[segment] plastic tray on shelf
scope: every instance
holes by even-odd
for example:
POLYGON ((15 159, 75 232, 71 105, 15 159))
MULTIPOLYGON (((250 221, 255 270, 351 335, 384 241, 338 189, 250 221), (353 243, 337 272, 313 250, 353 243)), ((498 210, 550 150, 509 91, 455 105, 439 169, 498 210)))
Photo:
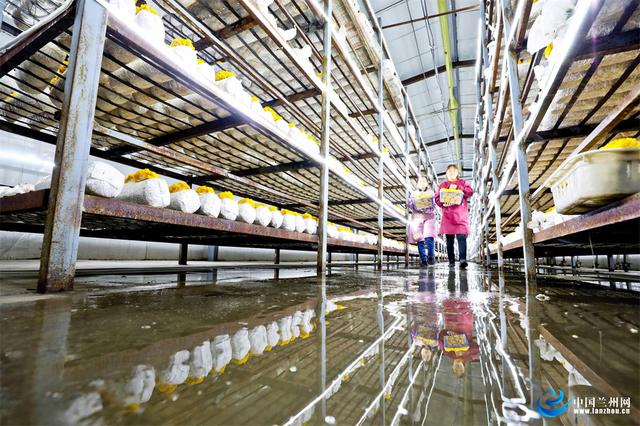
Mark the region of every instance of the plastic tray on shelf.
POLYGON ((562 214, 580 214, 588 212, 614 201, 635 193, 640 192, 640 148, 618 148, 614 149, 596 150, 582 153, 569 160, 564 168, 554 171, 549 180, 549 184, 557 211, 562 214))

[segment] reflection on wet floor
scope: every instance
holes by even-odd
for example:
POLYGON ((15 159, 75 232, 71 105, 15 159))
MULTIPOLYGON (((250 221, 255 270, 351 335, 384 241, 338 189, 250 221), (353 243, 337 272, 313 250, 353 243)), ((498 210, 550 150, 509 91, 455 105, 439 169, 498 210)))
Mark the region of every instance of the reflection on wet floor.
MULTIPOLYGON (((543 422, 537 403, 545 390, 563 390, 569 410, 555 419, 543 419, 554 424, 635 424, 640 399, 639 322, 639 295, 628 290, 547 279, 525 286, 520 276, 472 268, 468 272, 438 267, 427 269, 389 269, 379 273, 370 268, 334 269, 327 278, 318 278, 312 270, 281 270, 279 279, 273 279, 274 270, 225 270, 189 274, 83 277, 81 290, 72 295, 29 302, 0 304, 1 355, 0 362, 0 424, 293 424, 412 424, 457 425, 543 422), (596 404, 614 404, 631 414, 583 414, 578 411, 592 400, 596 404)), ((542 411, 553 408, 542 398, 542 411)))

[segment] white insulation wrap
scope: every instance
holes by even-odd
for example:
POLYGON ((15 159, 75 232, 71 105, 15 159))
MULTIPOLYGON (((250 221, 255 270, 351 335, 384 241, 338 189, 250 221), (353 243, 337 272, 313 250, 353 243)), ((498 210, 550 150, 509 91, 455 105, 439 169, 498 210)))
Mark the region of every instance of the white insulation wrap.
POLYGON ((235 220, 238 216, 239 212, 239 208, 238 204, 236 200, 227 198, 223 198, 221 204, 220 214, 221 214, 223 218, 230 220, 235 220))
POLYGON ((290 231, 295 231, 296 229, 296 216, 292 214, 283 214, 283 219, 282 226, 285 230, 290 231))
POLYGON ((279 327, 277 323, 277 322, 274 321, 267 326, 267 340, 268 346, 272 348, 276 346, 278 343, 280 339, 279 327))
POLYGON ((306 230, 306 226, 305 221, 302 217, 303 216, 300 215, 296 216, 295 231, 301 233, 305 231, 306 230))
POLYGON ((256 355, 262 355, 267 345, 267 331, 265 326, 259 325, 249 331, 250 350, 251 354, 256 355))
POLYGON ((251 204, 247 203, 239 203, 239 216, 242 221, 251 224, 255 223, 256 215, 256 210, 251 204))
POLYGON ((200 207, 200 198, 195 190, 189 189, 178 191, 170 194, 170 203, 169 207, 174 210, 189 213, 193 213, 197 211, 200 207))
POLYGON ((265 205, 261 205, 256 208, 256 223, 266 227, 270 224, 272 216, 272 214, 268 207, 265 205))
POLYGON ((231 338, 232 354, 232 359, 234 363, 238 364, 242 364, 247 361, 250 349, 249 333, 246 328, 242 328, 235 333, 231 338))
POLYGON ((192 349, 190 360, 190 376, 194 378, 203 378, 207 376, 213 367, 213 363, 210 343, 208 340, 192 349))
POLYGON ((216 194, 212 193, 203 193, 199 195, 200 203, 200 207, 198 212, 211 217, 218 217, 220 213, 221 207, 221 200, 216 194))
POLYGON ((228 335, 221 335, 215 337, 212 343, 211 347, 211 351, 213 364, 213 368, 216 373, 223 373, 226 366, 231 362, 232 356, 232 350, 231 341, 228 335))
POLYGON ((271 212, 271 217, 270 226, 271 226, 275 228, 280 228, 283 224, 284 216, 281 212, 280 210, 274 210, 272 211, 271 212))
POLYGON ((123 188, 117 198, 126 201, 147 205, 154 207, 167 207, 170 202, 170 194, 166 181, 160 178, 151 178, 138 182, 133 182, 125 183, 123 188))
POLYGON ((170 359, 169 366, 160 374, 159 380, 160 384, 176 385, 184 383, 188 376, 190 368, 187 362, 189 359, 189 351, 183 350, 172 355, 170 359))
POLYGON ((112 166, 106 163, 98 161, 94 161, 89 164, 88 169, 88 174, 86 183, 85 192, 89 194, 109 198, 113 198, 119 195, 123 188, 125 176, 112 166))

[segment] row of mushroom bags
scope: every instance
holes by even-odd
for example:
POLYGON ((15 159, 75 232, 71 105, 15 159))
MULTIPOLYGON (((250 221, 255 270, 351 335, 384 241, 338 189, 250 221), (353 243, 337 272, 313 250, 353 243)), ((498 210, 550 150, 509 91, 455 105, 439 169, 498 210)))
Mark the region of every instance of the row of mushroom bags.
MULTIPOLYGON (((102 410, 104 402, 113 403, 134 412, 151 399, 155 391, 172 397, 180 385, 194 385, 204 382, 209 375, 223 375, 229 365, 239 366, 248 362, 250 358, 260 356, 280 346, 288 345, 298 339, 308 339, 315 328, 315 309, 309 308, 280 318, 265 325, 258 325, 252 328, 243 327, 231 334, 218 335, 197 345, 189 350, 185 349, 171 354, 165 368, 157 370, 151 365, 141 364, 134 367, 130 377, 124 382, 105 382, 99 379, 91 383, 93 391, 83 394, 72 402, 64 414, 64 421, 71 423, 75 423, 82 419, 102 410)), ((329 301, 326 307, 326 314, 345 308, 329 301)))

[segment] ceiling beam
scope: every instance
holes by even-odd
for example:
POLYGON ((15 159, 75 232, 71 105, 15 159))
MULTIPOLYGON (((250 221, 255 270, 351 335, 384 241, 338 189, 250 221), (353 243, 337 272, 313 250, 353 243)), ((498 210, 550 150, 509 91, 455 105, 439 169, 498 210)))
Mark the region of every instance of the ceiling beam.
MULTIPOLYGON (((403 80, 402 81, 402 85, 407 86, 421 81, 431 77, 435 76, 437 71, 438 74, 446 72, 446 67, 447 66, 443 65, 436 68, 428 70, 403 80)), ((457 68, 471 67, 475 66, 476 60, 474 59, 467 60, 462 60, 456 61, 452 63, 454 69, 457 68)))
POLYGON ((480 7, 477 3, 472 5, 463 7, 457 9, 435 14, 423 16, 418 18, 403 21, 382 26, 381 28, 384 29, 392 28, 413 23, 423 22, 427 19, 431 19, 439 17, 458 13, 466 11, 476 10, 480 7))
MULTIPOLYGON (((218 39, 224 40, 229 38, 253 27, 258 23, 256 19, 250 16, 242 18, 231 24, 213 33, 218 39)), ((203 50, 209 47, 213 44, 208 38, 202 38, 194 43, 194 46, 197 51, 203 50)))

